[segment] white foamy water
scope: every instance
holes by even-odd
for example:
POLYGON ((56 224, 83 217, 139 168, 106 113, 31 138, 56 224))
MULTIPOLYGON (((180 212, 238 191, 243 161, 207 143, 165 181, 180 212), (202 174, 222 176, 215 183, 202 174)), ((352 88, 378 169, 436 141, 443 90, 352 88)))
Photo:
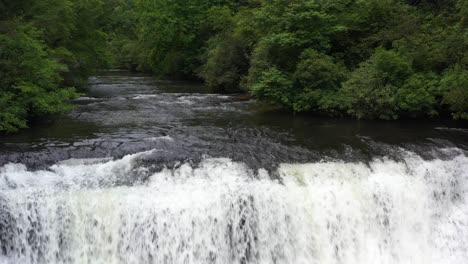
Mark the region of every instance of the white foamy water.
POLYGON ((154 142, 163 141, 173 141, 175 140, 171 137, 167 135, 165 136, 154 137, 146 138, 145 140, 154 142))
POLYGON ((125 156, 122 160, 74 160, 60 163, 45 171, 28 171, 23 165, 9 164, 0 169, 0 253, 0 263, 261 263, 390 263, 468 263, 468 158, 461 153, 448 160, 424 160, 414 154, 406 153, 401 162, 379 159, 369 163, 324 162, 305 164, 282 164, 276 173, 278 180, 273 180, 266 170, 253 171, 244 165, 227 159, 207 159, 196 166, 184 164, 175 169, 167 169, 153 174, 139 164, 138 160, 151 152, 125 156))
POLYGON ((83 97, 80 97, 73 100, 76 101, 98 101, 103 99, 92 97, 81 96, 83 97))

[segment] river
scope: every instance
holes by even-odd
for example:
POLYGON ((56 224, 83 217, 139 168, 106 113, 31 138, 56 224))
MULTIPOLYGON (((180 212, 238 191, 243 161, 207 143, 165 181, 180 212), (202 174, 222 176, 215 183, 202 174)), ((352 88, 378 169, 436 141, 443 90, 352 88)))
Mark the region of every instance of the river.
POLYGON ((342 263, 346 264, 407 263, 468 263, 468 124, 454 121, 364 121, 310 117, 269 110, 261 103, 239 94, 225 95, 208 93, 203 86, 191 83, 158 80, 145 76, 110 70, 88 80, 90 87, 86 95, 74 101, 76 109, 54 122, 43 122, 17 134, 0 137, 0 264, 85 263, 243 263, 342 263))

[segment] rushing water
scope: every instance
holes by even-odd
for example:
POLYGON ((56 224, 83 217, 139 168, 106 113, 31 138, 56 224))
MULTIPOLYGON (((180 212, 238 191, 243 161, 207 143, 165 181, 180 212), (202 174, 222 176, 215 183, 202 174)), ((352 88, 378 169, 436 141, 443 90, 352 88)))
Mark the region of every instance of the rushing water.
POLYGON ((262 105, 241 95, 220 95, 206 93, 202 87, 192 84, 157 81, 143 76, 119 76, 115 73, 90 79, 90 90, 86 96, 76 101, 77 109, 56 123, 40 124, 19 134, 0 138, 0 263, 326 263, 468 263, 468 130, 465 123, 443 122, 371 122, 319 119, 262 110, 262 105))

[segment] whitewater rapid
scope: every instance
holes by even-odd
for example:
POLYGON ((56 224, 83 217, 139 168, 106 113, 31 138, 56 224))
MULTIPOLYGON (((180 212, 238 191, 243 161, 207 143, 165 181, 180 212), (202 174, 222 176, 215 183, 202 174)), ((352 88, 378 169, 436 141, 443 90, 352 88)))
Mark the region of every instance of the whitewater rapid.
POLYGON ((328 161, 304 164, 282 164, 274 171, 250 169, 247 165, 224 158, 206 158, 196 164, 188 162, 158 171, 153 171, 150 164, 142 163, 141 159, 157 150, 125 156, 121 159, 73 159, 56 164, 46 170, 32 171, 21 164, 8 164, 0 168, 0 263, 106 263, 298 263, 344 263, 348 264, 405 263, 468 263, 468 158, 461 150, 451 149, 452 157, 448 159, 423 159, 410 151, 402 151, 402 158, 397 161, 386 158, 377 158, 368 163, 336 161, 328 161))

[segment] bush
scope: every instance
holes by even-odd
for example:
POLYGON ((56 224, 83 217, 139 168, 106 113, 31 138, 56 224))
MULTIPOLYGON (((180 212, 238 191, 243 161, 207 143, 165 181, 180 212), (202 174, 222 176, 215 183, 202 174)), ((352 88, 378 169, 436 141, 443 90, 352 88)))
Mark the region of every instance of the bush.
POLYGON ((295 95, 292 89, 293 87, 293 82, 291 77, 272 66, 271 68, 261 73, 259 79, 251 88, 251 93, 255 96, 265 99, 269 99, 275 102, 277 102, 285 106, 292 108, 294 103, 294 99, 295 95))
POLYGON ((343 88, 340 94, 344 104, 343 106, 348 113, 358 118, 369 118, 392 119, 398 118, 398 103, 396 99, 396 95, 398 90, 406 81, 412 73, 411 62, 406 58, 395 51, 378 48, 370 59, 360 65, 352 74, 349 80, 343 84, 343 88))
POLYGON ((458 65, 446 71, 443 75, 441 82, 441 89, 446 92, 443 99, 443 103, 448 105, 450 110, 453 112, 452 114, 454 118, 459 119, 468 119, 468 70, 464 69, 458 65))
POLYGON ((207 86, 213 90, 224 92, 235 92, 240 90, 239 84, 242 78, 247 74, 248 66, 248 59, 245 55, 246 53, 247 45, 241 37, 233 35, 223 35, 222 40, 214 39, 212 40, 212 44, 206 54, 207 58, 206 62, 200 69, 199 76, 204 79, 207 86))
POLYGON ((294 111, 298 112, 314 110, 318 110, 320 108, 327 108, 326 103, 322 103, 322 99, 330 96, 336 92, 340 87, 342 82, 346 79, 346 72, 344 67, 334 62, 333 58, 325 54, 312 49, 307 49, 302 53, 294 75, 295 84, 298 88, 298 92, 293 107, 294 111))
POLYGON ((424 115, 435 116, 439 114, 440 99, 442 95, 439 85, 439 76, 433 73, 418 73, 411 76, 397 92, 396 97, 399 109, 404 113, 414 116, 422 116, 424 115))
POLYGON ((37 39, 39 35, 38 31, 31 27, 26 26, 24 27, 19 27, 9 34, 0 35, 0 131, 5 132, 14 132, 21 128, 26 128, 28 119, 36 116, 56 114, 69 110, 71 106, 65 101, 78 95, 72 88, 60 88, 61 79, 60 72, 65 70, 64 66, 49 57, 47 46, 37 39))

